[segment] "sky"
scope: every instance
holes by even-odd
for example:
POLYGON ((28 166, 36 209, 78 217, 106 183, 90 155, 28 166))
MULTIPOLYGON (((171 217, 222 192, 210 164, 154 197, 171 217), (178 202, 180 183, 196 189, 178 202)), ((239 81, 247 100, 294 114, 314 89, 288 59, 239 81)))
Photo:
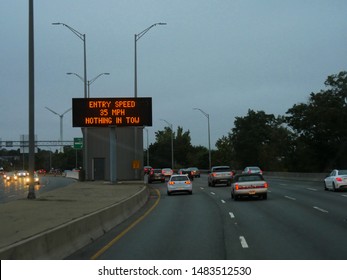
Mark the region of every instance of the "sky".
MULTIPOLYGON (((149 143, 155 142, 155 132, 171 123, 176 132, 178 126, 190 132, 191 144, 208 146, 207 118, 199 111, 192 108, 199 108, 210 115, 211 143, 213 148, 218 139, 228 134, 234 126, 235 117, 245 117, 249 109, 256 111, 262 110, 269 114, 282 115, 296 103, 307 102, 310 93, 322 91, 327 76, 347 70, 347 1, 343 0, 188 0, 35 0, 34 5, 35 37, 35 133, 39 141, 60 140, 60 121, 58 116, 49 111, 46 107, 60 114, 72 107, 72 98, 84 96, 83 82, 75 76, 65 74, 71 71, 83 76, 83 42, 66 27, 53 25, 53 21, 65 23, 86 36, 88 81, 106 71, 111 74, 101 76, 90 85, 90 97, 134 97, 134 36, 155 23, 163 22, 168 24, 155 26, 137 41, 138 97, 152 97, 153 116, 153 127, 148 127, 149 143)), ((0 94, 1 98, 0 123, 0 140, 5 141, 20 141, 20 136, 28 133, 28 0, 0 0, 0 94)), ((72 127, 72 114, 70 110, 63 118, 63 138, 70 141, 82 135, 80 128, 72 127)), ((146 132, 144 142, 146 146, 146 132)))

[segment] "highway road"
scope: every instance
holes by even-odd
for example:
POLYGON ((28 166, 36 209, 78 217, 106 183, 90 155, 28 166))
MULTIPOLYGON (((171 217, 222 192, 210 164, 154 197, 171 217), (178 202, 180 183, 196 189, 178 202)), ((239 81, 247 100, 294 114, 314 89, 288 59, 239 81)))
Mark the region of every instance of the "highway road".
POLYGON ((238 201, 231 200, 229 187, 220 186, 213 188, 207 186, 207 177, 205 175, 193 181, 193 195, 180 194, 167 196, 165 184, 161 183, 151 184, 152 194, 148 205, 133 217, 106 234, 101 238, 69 257, 69 259, 114 259, 135 260, 172 259, 176 260, 185 259, 202 259, 273 260, 320 260, 347 259, 347 247, 344 241, 347 234, 347 192, 336 192, 324 191, 323 182, 309 182, 266 178, 270 186, 267 200, 245 199, 238 201))
MULTIPOLYGON (((5 182, 3 179, 0 179, 0 203, 4 203, 15 200, 19 199, 26 198, 28 194, 28 185, 25 184, 25 178, 20 178, 16 181, 5 182)), ((40 193, 53 190, 57 188, 63 187, 76 181, 75 180, 59 176, 55 177, 46 175, 48 176, 40 176, 40 184, 35 186, 35 192, 40 193)))

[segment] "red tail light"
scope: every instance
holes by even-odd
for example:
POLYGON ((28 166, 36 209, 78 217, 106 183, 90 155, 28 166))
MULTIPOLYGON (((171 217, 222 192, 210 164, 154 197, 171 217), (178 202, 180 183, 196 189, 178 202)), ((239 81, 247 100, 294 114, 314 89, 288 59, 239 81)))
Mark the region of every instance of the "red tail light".
POLYGON ((336 180, 337 181, 341 182, 342 180, 342 178, 341 177, 337 177, 336 180))

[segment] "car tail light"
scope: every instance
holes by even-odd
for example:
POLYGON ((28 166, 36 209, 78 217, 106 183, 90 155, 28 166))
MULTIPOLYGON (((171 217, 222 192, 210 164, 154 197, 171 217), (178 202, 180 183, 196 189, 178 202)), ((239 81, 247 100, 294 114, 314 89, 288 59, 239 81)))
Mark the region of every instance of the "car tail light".
POLYGON ((235 184, 235 189, 238 190, 239 190, 239 185, 237 184, 235 184))
POLYGON ((185 184, 191 184, 191 182, 189 181, 185 181, 185 184))
POLYGON ((211 174, 213 175, 211 176, 216 177, 216 173, 215 172, 211 174))
POLYGON ((169 183, 170 185, 174 185, 176 183, 174 181, 170 181, 169 183))
POLYGON ((342 178, 341 177, 337 177, 336 180, 337 181, 341 182, 342 180, 342 178))
POLYGON ((266 181, 264 184, 264 188, 268 188, 268 183, 266 181))

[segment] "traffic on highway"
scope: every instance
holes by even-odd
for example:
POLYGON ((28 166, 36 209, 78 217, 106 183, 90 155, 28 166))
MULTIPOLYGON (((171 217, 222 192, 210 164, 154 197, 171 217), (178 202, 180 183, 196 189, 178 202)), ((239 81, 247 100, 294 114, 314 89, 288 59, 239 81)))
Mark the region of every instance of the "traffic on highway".
MULTIPOLYGON (((17 176, 18 172, 7 172, 1 176, 4 177, 0 179, 0 203, 4 203, 9 202, 14 200, 27 198, 29 188, 28 175, 21 175, 17 176)), ((37 194, 63 187, 76 181, 72 179, 60 176, 40 175, 35 173, 34 177, 35 181, 34 187, 37 194)))
POLYGON ((91 244, 71 255, 68 259, 95 259, 106 260, 110 259, 129 260, 135 259, 140 260, 162 259, 175 260, 209 260, 213 259, 262 260, 331 260, 347 258, 347 247, 343 245, 347 228, 347 216, 346 212, 347 192, 326 192, 322 182, 282 179, 264 176, 268 184, 267 199, 244 195, 237 200, 231 199, 231 187, 224 185, 209 186, 206 173, 199 178, 192 180, 192 196, 187 192, 167 194, 168 182, 154 181, 149 185, 151 193, 149 201, 142 210, 91 244))

